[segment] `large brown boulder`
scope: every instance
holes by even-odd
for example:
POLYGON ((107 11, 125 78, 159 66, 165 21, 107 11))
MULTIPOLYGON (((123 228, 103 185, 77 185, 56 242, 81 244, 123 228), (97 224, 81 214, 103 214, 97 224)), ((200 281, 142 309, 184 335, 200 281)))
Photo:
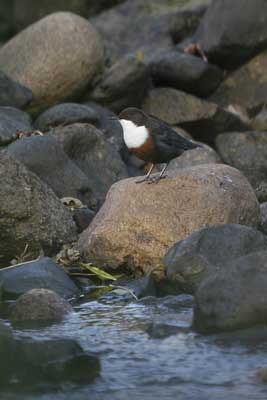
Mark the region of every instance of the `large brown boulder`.
POLYGON ((113 185, 107 195, 106 201, 88 229, 83 232, 78 243, 78 247, 82 254, 92 261, 102 266, 114 267, 125 266, 149 272, 153 269, 163 269, 161 259, 172 245, 197 230, 203 227, 229 223, 236 223, 253 226, 257 226, 259 222, 259 205, 252 189, 245 177, 237 169, 221 164, 209 164, 168 172, 168 177, 157 184, 135 184, 136 178, 123 180, 113 185))
POLYGON ((88 21, 77 15, 66 12, 59 12, 50 15, 32 25, 17 35, 0 49, 0 68, 13 79, 26 86, 33 92, 34 98, 31 104, 31 110, 37 111, 77 94, 86 87, 101 67, 103 52, 102 44, 98 35, 88 21))

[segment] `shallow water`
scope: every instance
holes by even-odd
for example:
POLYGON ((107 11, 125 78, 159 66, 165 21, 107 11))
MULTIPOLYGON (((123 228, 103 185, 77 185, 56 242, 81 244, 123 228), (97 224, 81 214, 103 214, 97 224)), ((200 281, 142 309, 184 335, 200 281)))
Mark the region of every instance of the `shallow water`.
POLYGON ((174 399, 199 400, 226 400, 267 400, 267 386, 256 381, 254 377, 258 367, 267 367, 267 334, 264 329, 249 334, 240 332, 233 334, 206 336, 197 335, 190 330, 192 315, 192 300, 189 296, 169 297, 159 299, 151 298, 129 303, 112 299, 100 302, 94 301, 84 303, 77 307, 75 312, 62 323, 40 330, 15 330, 17 337, 33 337, 37 340, 45 338, 61 336, 75 338, 84 348, 98 353, 102 367, 101 376, 92 384, 87 386, 67 385, 52 393, 33 395, 22 393, 1 393, 1 399, 10 400, 20 399, 39 400, 126 400, 174 399), (170 327, 177 331, 174 335, 163 338, 157 338, 151 333, 151 324, 163 326, 163 331, 170 327))

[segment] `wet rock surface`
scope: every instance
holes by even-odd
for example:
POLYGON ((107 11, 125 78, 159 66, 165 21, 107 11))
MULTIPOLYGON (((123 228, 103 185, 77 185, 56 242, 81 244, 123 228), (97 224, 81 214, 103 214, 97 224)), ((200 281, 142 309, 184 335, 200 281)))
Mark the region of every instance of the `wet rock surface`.
POLYGON ((196 293, 196 304, 194 312, 194 328, 202 332, 211 332, 223 330, 232 330, 249 327, 258 324, 265 324, 265 319, 267 303, 266 292, 265 288, 267 282, 266 255, 266 251, 258 251, 230 261, 227 265, 216 274, 205 280, 203 282, 196 293))
POLYGON ((72 309, 68 302, 64 300, 58 294, 51 290, 47 289, 32 289, 19 297, 16 301, 11 307, 10 312, 10 317, 12 321, 17 322, 42 321, 51 322, 55 321, 60 322, 72 309))
POLYGON ((205 97, 211 94, 216 90, 223 78, 223 71, 217 67, 206 62, 197 57, 187 54, 178 52, 177 49, 166 53, 164 52, 151 61, 151 71, 153 80, 156 85, 162 87, 169 86, 201 97, 205 97))
POLYGON ((150 91, 148 95, 145 99, 142 107, 146 112, 159 118, 171 125, 178 125, 187 130, 197 139, 202 141, 214 142, 215 137, 220 133, 233 130, 240 131, 246 130, 247 126, 243 123, 239 117, 219 107, 215 104, 201 99, 181 91, 171 88, 157 88, 150 91))
POLYGON ((15 0, 0 3, 0 148, 0 316, 5 322, 0 321, 0 375, 1 397, 12 400, 28 395, 36 400, 40 392, 46 397, 51 397, 103 399, 147 398, 172 399, 179 393, 182 398, 195 400, 212 398, 264 400, 266 396, 262 384, 265 380, 266 306, 266 205, 267 187, 265 180, 266 87, 266 14, 264 1, 196 0, 136 0, 122 1, 52 0, 15 0), (156 184, 136 184, 137 177, 129 180, 123 178, 147 173, 150 165, 132 156, 124 146, 121 124, 111 119, 125 106, 139 106, 170 124, 177 132, 201 143, 202 147, 186 153, 170 162, 166 178, 156 184), (4 45, 4 40, 31 22, 36 22, 4 45), (86 18, 104 9, 103 13, 87 20, 65 11, 73 11, 86 18), (196 304, 193 318, 193 297, 183 292, 195 294, 196 304), (89 352, 92 348, 99 353, 99 358, 89 352), (71 313, 66 298, 74 305, 71 313), (100 377, 100 357, 103 367, 100 377))
POLYGON ((80 233, 87 228, 95 216, 95 212, 92 210, 86 207, 82 208, 80 208, 74 209, 73 214, 73 218, 75 222, 77 227, 78 233, 80 233))
POLYGON ((119 60, 115 63, 104 73, 100 82, 96 86, 91 93, 88 94, 88 98, 116 112, 119 112, 125 108, 131 106, 140 107, 141 104, 150 84, 150 76, 148 67, 134 55, 131 54, 119 60))
POLYGON ((0 106, 6 106, 18 108, 22 108, 29 104, 32 99, 32 94, 30 90, 9 78, 7 75, 0 71, 0 106))
POLYGON ((166 266, 168 279, 175 282, 177 289, 189 293, 195 293, 203 281, 218 272, 223 271, 227 274, 226 269, 231 261, 256 251, 267 251, 267 238, 259 231, 250 227, 234 224, 213 227, 205 228, 193 233, 181 241, 175 244, 167 253, 164 258, 164 262, 166 266))
POLYGON ((34 136, 18 140, 7 148, 7 153, 17 160, 24 164, 28 169, 34 173, 44 182, 51 187, 59 198, 68 196, 77 197, 87 204, 94 204, 93 195, 91 191, 89 182, 83 171, 79 169, 67 155, 56 138, 49 135, 43 136, 34 136))
POLYGON ((30 339, 26 340, 20 340, 15 338, 11 332, 6 341, 5 346, 2 350, 2 357, 6 360, 6 364, 1 363, 0 367, 1 375, 0 380, 2 388, 7 388, 15 390, 21 389, 27 392, 44 392, 56 388, 60 384, 74 383, 87 384, 91 382, 96 378, 100 371, 100 363, 97 357, 83 350, 79 344, 74 340, 65 338, 56 338, 52 339, 35 341, 30 339))
POLYGON ((76 123, 97 123, 99 120, 99 116, 97 112, 88 106, 76 103, 61 103, 50 108, 45 111, 35 120, 34 124, 37 129, 43 132, 49 131, 52 128, 61 125, 65 126, 76 123))
POLYGON ((47 107, 72 96, 78 93, 86 87, 101 68, 103 52, 102 46, 97 34, 91 25, 84 19, 72 13, 61 12, 50 15, 32 25, 4 45, 0 50, 0 62, 2 70, 13 79, 26 86, 33 92, 34 98, 31 104, 31 110, 37 112, 47 107), (28 62, 29 58, 35 60, 34 64, 28 62), (20 62, 15 62, 19 58, 20 62))
MULTIPOLYGON (((199 14, 199 6, 203 5, 205 7, 210 1, 192 1, 185 8, 185 3, 169 2, 165 3, 155 0, 144 2, 141 0, 129 0, 110 10, 104 12, 90 21, 100 33, 106 47, 108 57, 113 61, 118 59, 128 53, 140 51, 144 58, 149 58, 156 50, 173 48, 173 37, 176 25, 179 33, 179 26, 181 36, 185 35, 188 27, 190 32, 194 28, 195 20, 191 26, 193 14, 196 19, 199 14), (183 26, 181 29, 181 19, 183 26)), ((204 11, 202 8, 201 15, 204 11)))
POLYGON ((5 145, 13 141, 17 138, 17 134, 20 132, 29 132, 33 131, 32 123, 31 118, 27 113, 20 110, 16 108, 10 107, 0 107, 0 146, 5 145))
POLYGON ((76 166, 84 173, 87 178, 90 188, 96 200, 95 204, 88 202, 85 203, 94 208, 98 208, 104 201, 107 191, 114 182, 127 176, 126 168, 120 157, 115 147, 108 143, 101 131, 100 131, 93 126, 88 124, 76 124, 65 127, 58 127, 52 131, 53 136, 60 142, 65 152, 76 166))
POLYGON ((30 262, 24 263, 6 268, 2 268, 0 271, 0 278, 2 295, 3 299, 14 299, 33 289, 48 289, 53 291, 63 298, 70 298, 79 294, 79 290, 73 282, 64 271, 62 267, 58 266, 52 259, 46 257, 30 262))
POLYGON ((136 185, 135 178, 122 181, 113 185, 107 196, 105 203, 87 230, 82 233, 78 243, 79 250, 88 258, 99 264, 115 267, 127 265, 135 269, 144 269, 148 272, 154 269, 162 269, 161 258, 174 243, 204 226, 231 223, 241 223, 246 225, 257 226, 259 222, 259 206, 255 195, 247 180, 236 169, 220 164, 209 164, 180 170, 170 171, 167 178, 155 185, 140 184, 136 185))
POLYGON ((216 139, 216 146, 218 151, 224 162, 242 171, 250 182, 254 189, 256 189, 265 184, 267 168, 267 146, 266 148, 267 139, 266 132, 254 131, 249 131, 247 132, 234 132, 223 135, 219 135, 216 139))
POLYGON ((0 152, 0 179, 1 183, 0 190, 1 201, 0 210, 1 217, 0 224, 0 243, 1 265, 3 266, 24 251, 26 246, 28 246, 28 251, 37 257, 42 248, 46 254, 50 254, 58 249, 65 243, 73 242, 76 238, 76 229, 70 213, 61 203, 52 190, 45 184, 34 174, 28 170, 25 166, 3 152, 0 152))
POLYGON ((267 30, 266 26, 267 18, 267 3, 263 0, 256 0, 252 2, 249 0, 236 0, 233 2, 230 0, 217 0, 212 2, 204 16, 196 33, 196 39, 211 62, 218 64, 225 68, 234 68, 253 56, 257 52, 266 47, 267 41, 267 30))
POLYGON ((267 53, 263 52, 255 57, 235 71, 229 74, 224 81, 210 98, 211 101, 217 103, 221 106, 236 105, 236 104, 241 106, 248 110, 253 116, 266 102, 266 96, 267 78, 265 73, 267 65, 267 53), (258 78, 260 75, 260 81, 258 78))

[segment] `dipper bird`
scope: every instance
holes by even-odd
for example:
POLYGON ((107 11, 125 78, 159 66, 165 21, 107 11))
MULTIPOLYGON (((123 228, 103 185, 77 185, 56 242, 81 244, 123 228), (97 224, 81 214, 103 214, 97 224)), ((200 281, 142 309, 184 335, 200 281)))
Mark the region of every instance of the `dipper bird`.
POLYGON ((171 160, 181 155, 184 151, 194 149, 201 146, 186 139, 173 130, 167 123, 153 116, 147 114, 138 108, 131 107, 123 110, 119 115, 119 121, 122 127, 124 141, 129 151, 142 160, 152 163, 151 167, 146 175, 143 179, 136 182, 139 183, 146 181, 149 183, 158 182, 160 179, 165 178, 164 173, 170 161, 171 160), (155 163, 166 163, 160 174, 155 177, 150 177, 152 171, 155 163))

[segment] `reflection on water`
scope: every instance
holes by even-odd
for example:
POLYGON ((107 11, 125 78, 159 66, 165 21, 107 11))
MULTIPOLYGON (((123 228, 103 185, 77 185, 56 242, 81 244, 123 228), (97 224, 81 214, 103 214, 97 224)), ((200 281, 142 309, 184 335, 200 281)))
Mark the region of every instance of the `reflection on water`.
POLYGON ((19 399, 40 400, 89 400, 140 400, 164 399, 217 400, 221 399, 234 400, 267 400, 267 385, 256 382, 254 377, 257 369, 261 367, 267 367, 267 330, 262 329, 209 336, 200 336, 190 330, 192 315, 192 300, 190 296, 169 296, 163 299, 147 298, 141 301, 126 303, 112 299, 100 302, 93 301, 81 304, 65 322, 40 330, 16 331, 16 336, 33 337, 37 340, 49 337, 61 336, 75 338, 84 348, 98 353, 101 360, 102 368, 101 375, 93 385, 83 386, 67 385, 59 389, 58 393, 50 393, 43 395, 30 395, 15 393, 2 393, 0 399, 11 400, 19 399), (159 327, 163 337, 159 339, 155 333, 159 327))

